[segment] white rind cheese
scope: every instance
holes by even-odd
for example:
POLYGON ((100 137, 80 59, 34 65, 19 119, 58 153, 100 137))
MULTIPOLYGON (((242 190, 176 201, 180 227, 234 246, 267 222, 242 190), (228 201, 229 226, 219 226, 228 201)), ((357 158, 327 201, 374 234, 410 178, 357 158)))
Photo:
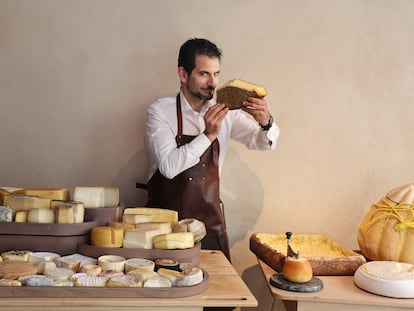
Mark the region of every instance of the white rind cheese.
POLYGON ((124 248, 133 248, 148 249, 152 249, 153 247, 153 238, 162 233, 159 229, 148 229, 144 228, 142 229, 132 229, 125 231, 123 245, 124 248))
POLYGON ((75 189, 73 199, 75 201, 83 202, 85 208, 115 207, 119 205, 119 188, 115 187, 99 187, 77 186, 75 189))
POLYGON ((55 221, 55 215, 53 211, 49 208, 34 208, 29 211, 28 216, 28 222, 31 223, 54 223, 55 221))
POLYGON ((171 281, 167 278, 159 276, 155 277, 156 276, 149 278, 144 281, 144 287, 151 288, 157 288, 172 287, 172 285, 171 281))
POLYGON ((173 286, 177 287, 192 286, 201 283, 203 280, 203 270, 198 267, 194 267, 189 271, 185 272, 181 272, 164 268, 161 268, 157 271, 160 276, 167 278, 170 280, 173 286))

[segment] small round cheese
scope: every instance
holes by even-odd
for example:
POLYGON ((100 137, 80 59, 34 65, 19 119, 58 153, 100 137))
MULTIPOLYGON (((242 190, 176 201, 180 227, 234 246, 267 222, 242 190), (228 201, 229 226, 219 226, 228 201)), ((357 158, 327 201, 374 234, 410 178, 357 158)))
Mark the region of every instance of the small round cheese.
POLYGON ((103 255, 98 258, 98 265, 102 267, 102 270, 106 271, 107 270, 111 270, 123 272, 124 270, 126 260, 124 257, 115 255, 103 255))

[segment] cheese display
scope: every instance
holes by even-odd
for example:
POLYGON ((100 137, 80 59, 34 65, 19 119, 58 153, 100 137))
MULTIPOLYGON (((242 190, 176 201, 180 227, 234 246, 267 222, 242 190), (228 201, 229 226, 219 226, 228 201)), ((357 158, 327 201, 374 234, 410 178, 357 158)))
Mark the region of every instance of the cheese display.
POLYGON ((124 248, 131 248, 152 249, 153 247, 153 238, 154 238, 162 233, 159 229, 145 228, 139 229, 132 229, 125 231, 123 245, 124 248))
POLYGON ((178 222, 178 212, 173 210, 158 208, 136 207, 129 207, 131 208, 126 208, 124 211, 124 215, 135 214, 148 215, 152 215, 152 221, 155 222, 170 222, 174 224, 178 222))
POLYGON ((227 82, 217 89, 217 102, 226 105, 230 109, 239 109, 243 107, 242 103, 248 100, 249 97, 262 98, 266 96, 267 92, 265 87, 257 84, 240 79, 232 79, 227 82))
POLYGON ((23 188, 25 189, 16 190, 12 193, 19 194, 21 194, 31 196, 35 196, 45 198, 47 198, 51 200, 61 200, 66 201, 70 200, 70 193, 68 189, 64 188, 23 188))
POLYGON ((3 202, 4 200, 3 205, 10 207, 13 211, 13 215, 16 211, 21 210, 28 210, 36 208, 50 208, 51 203, 51 199, 36 196, 32 196, 19 194, 12 194, 7 196, 5 196, 3 202))
POLYGON ((28 213, 28 217, 27 219, 29 223, 54 223, 55 221, 55 213, 49 208, 32 208, 28 213))
POLYGON ((156 249, 181 249, 190 248, 194 247, 194 234, 191 232, 181 232, 177 233, 162 234, 158 235, 153 238, 153 247, 156 249))
POLYGON ((83 202, 85 208, 93 208, 110 207, 114 207, 119 205, 119 188, 115 187, 109 187, 77 186, 74 191, 73 200, 76 201, 83 202))
POLYGON ((13 212, 11 208, 7 206, 0 206, 0 222, 11 222, 13 217, 13 212))
POLYGON ((358 243, 362 253, 367 259, 378 261, 399 261, 414 264, 414 184, 408 184, 393 189, 371 206, 371 208, 361 221, 358 230, 358 243))
POLYGON ((92 228, 91 233, 91 244, 95 246, 104 247, 121 247, 123 244, 124 234, 124 230, 120 228, 111 227, 107 226, 101 226, 92 228))
MULTIPOLYGON (((357 268, 362 264, 366 262, 365 258, 361 255, 345 247, 333 240, 323 235, 315 234, 294 234, 291 239, 290 244, 293 249, 300 250, 300 255, 308 259, 312 267, 313 275, 353 275, 357 268)), ((278 272, 282 272, 287 254, 287 243, 285 234, 255 233, 250 236, 250 250, 261 260, 278 272)))
POLYGON ((390 261, 370 261, 360 266, 355 273, 354 278, 355 285, 364 290, 372 293, 388 297, 399 298, 414 298, 414 266, 413 264, 390 261))
POLYGON ((194 242, 196 243, 200 241, 205 237, 207 233, 206 228, 204 222, 202 222, 196 219, 190 218, 192 219, 184 219, 180 220, 176 226, 173 228, 175 228, 174 232, 192 232, 194 235, 194 242))

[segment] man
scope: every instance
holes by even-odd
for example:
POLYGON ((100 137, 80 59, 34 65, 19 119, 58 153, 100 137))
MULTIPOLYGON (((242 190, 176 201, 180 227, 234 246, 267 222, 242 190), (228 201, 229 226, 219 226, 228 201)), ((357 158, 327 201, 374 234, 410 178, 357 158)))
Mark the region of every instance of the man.
POLYGON ((230 110, 220 103, 215 103, 213 97, 217 86, 220 69, 221 52, 215 44, 205 39, 194 39, 187 40, 180 48, 178 60, 178 75, 181 85, 179 93, 175 96, 160 99, 151 104, 147 112, 147 120, 145 132, 146 143, 150 154, 150 178, 147 184, 148 194, 148 206, 166 208, 178 211, 180 219, 195 218, 205 222, 208 235, 202 240, 202 249, 220 249, 230 261, 230 254, 224 214, 219 194, 219 178, 230 138, 244 144, 250 149, 266 151, 274 149, 280 132, 268 109, 268 105, 265 99, 251 98, 243 103, 244 107, 238 110, 230 110))

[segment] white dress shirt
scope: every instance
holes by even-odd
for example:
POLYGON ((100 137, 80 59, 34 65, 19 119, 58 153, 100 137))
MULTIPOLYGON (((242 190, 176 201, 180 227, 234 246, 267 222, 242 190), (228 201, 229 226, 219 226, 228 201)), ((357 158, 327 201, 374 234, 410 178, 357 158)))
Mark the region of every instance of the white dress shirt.
MULTIPOLYGON (((149 179, 159 169, 162 175, 169 179, 173 178, 185 170, 195 165, 200 161, 200 157, 210 145, 212 143, 203 132, 205 129, 205 123, 203 117, 205 113, 211 105, 215 104, 215 100, 211 100, 204 106, 200 112, 194 111, 180 91, 180 98, 182 107, 183 135, 197 136, 192 141, 178 148, 175 139, 178 131, 177 127, 176 96, 161 98, 150 105, 147 111, 147 116, 145 132, 145 138, 150 157, 150 162, 149 179)), ((227 151, 230 138, 243 144, 249 149, 256 150, 266 151, 275 149, 280 130, 274 122, 272 126, 268 131, 262 130, 256 121, 247 114, 238 108, 237 110, 230 110, 223 121, 218 139, 220 145, 219 164, 219 174, 221 174, 223 162, 227 151)))

